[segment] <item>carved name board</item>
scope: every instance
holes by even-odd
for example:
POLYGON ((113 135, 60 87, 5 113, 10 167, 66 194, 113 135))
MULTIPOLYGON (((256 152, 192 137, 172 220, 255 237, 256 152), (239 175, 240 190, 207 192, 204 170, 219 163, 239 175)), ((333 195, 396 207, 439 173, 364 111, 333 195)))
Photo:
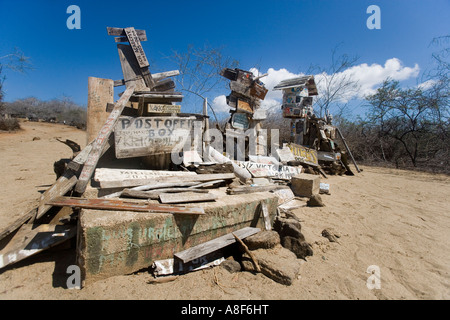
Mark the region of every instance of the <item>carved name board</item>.
POLYGON ((150 113, 180 113, 181 109, 181 105, 163 104, 148 104, 148 109, 146 110, 150 113))
POLYGON ((117 158, 124 158, 153 155, 153 154, 170 153, 173 151, 177 152, 181 150, 184 144, 188 139, 196 121, 196 117, 120 117, 115 127, 115 149, 117 158))
POLYGON ((242 161, 233 161, 237 164, 242 168, 246 169, 251 173, 253 177, 270 177, 276 179, 280 179, 289 180, 294 176, 300 174, 302 171, 302 167, 298 167, 279 165, 270 164, 266 164, 242 161))
POLYGON ((134 28, 130 27, 131 28, 125 28, 124 30, 135 55, 139 65, 141 68, 148 67, 149 63, 147 59, 144 51, 141 44, 138 36, 134 28))

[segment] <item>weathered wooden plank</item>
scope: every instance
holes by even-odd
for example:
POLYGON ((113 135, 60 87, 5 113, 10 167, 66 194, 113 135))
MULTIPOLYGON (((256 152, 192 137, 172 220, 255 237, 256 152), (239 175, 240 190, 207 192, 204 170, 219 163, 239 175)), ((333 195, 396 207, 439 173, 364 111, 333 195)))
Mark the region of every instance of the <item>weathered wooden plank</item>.
POLYGON ((143 101, 144 102, 154 102, 155 100, 159 100, 163 99, 167 101, 168 102, 181 102, 183 98, 183 97, 182 93, 178 92, 159 92, 153 91, 155 92, 141 91, 136 91, 136 93, 131 97, 130 101, 135 102, 143 101))
MULTIPOLYGON (((93 140, 73 159, 68 163, 67 168, 68 169, 72 170, 74 172, 79 172, 86 161, 89 155, 89 154, 92 150, 92 146, 95 140, 93 140)), ((101 156, 108 150, 113 143, 113 138, 110 136, 107 142, 102 151, 101 156)))
MULTIPOLYGON (((199 187, 204 184, 198 182, 176 182, 172 183, 157 183, 148 185, 144 185, 131 188, 129 188, 129 190, 142 191, 159 189, 173 187, 185 187, 185 186, 189 187, 196 186, 198 185, 199 187)), ((122 195, 123 191, 124 190, 103 196, 102 198, 110 198, 119 197, 122 195)))
POLYGON ((161 193, 159 196, 161 202, 169 204, 178 203, 204 202, 207 201, 215 201, 218 197, 217 195, 209 193, 210 192, 204 193, 198 193, 191 191, 192 192, 174 193, 161 193))
POLYGON ((116 102, 114 110, 110 114, 108 118, 99 133, 97 137, 92 146, 92 149, 84 165, 78 181, 74 190, 80 194, 84 193, 85 190, 98 162, 104 148, 108 142, 108 139, 111 134, 118 119, 135 88, 133 84, 127 89, 120 99, 116 102))
POLYGON ((64 206, 84 208, 104 210, 123 211, 131 211, 146 212, 159 213, 182 214, 190 214, 197 215, 204 214, 204 209, 202 208, 189 207, 170 205, 149 203, 145 202, 134 202, 112 199, 91 199, 71 197, 59 197, 47 202, 54 206, 64 206))
POLYGON ((148 67, 149 63, 147 59, 137 34, 134 28, 132 27, 127 27, 129 28, 124 28, 125 33, 132 48, 139 65, 142 68, 148 67))
POLYGON ((179 113, 181 110, 181 105, 163 104, 148 104, 147 108, 147 112, 150 113, 179 113))
POLYGON ((108 114, 105 109, 107 103, 114 103, 114 91, 113 87, 114 83, 112 79, 105 79, 93 77, 88 77, 88 100, 87 107, 86 138, 88 143, 95 139, 102 126, 108 117, 108 114))
POLYGON ((130 45, 117 44, 118 52, 125 84, 127 88, 134 84, 135 86, 135 91, 140 90, 146 90, 147 87, 142 75, 141 70, 138 64, 136 59, 135 59, 133 51, 130 45))
POLYGON ((65 195, 67 193, 74 187, 78 180, 74 173, 70 171, 66 171, 63 175, 59 177, 57 181, 41 195, 39 202, 38 211, 36 217, 37 220, 44 215, 52 206, 45 204, 50 200, 56 197, 65 195))
POLYGON ((175 83, 173 80, 169 79, 164 79, 166 80, 156 81, 152 90, 154 91, 165 92, 166 92, 175 88, 175 83))
POLYGON ((200 189, 178 188, 165 188, 156 190, 148 191, 143 191, 128 189, 128 188, 123 190, 121 196, 143 199, 159 199, 159 195, 163 193, 180 193, 185 192, 204 193, 208 193, 208 190, 200 189))
POLYGON ((42 224, 37 226, 29 224, 24 224, 4 248, 0 252, 0 269, 24 259, 65 241, 75 236, 76 234, 76 225, 56 225, 42 224))
POLYGON ((280 189, 285 189, 290 187, 282 185, 278 185, 272 184, 274 185, 260 186, 240 186, 227 189, 227 193, 232 195, 237 194, 249 193, 256 192, 265 192, 280 189))
POLYGON ((203 182, 215 180, 229 180, 235 178, 234 173, 228 173, 224 174, 204 174, 185 176, 177 176, 155 177, 147 179, 141 179, 137 178, 133 179, 118 180, 112 181, 100 181, 100 188, 117 188, 124 187, 122 188, 131 187, 144 185, 151 184, 168 183, 189 182, 203 182))
POLYGON ((36 216, 37 212, 37 207, 32 209, 25 214, 22 215, 12 223, 5 228, 0 232, 0 240, 1 240, 9 235, 18 229, 24 224, 28 221, 36 216))
MULTIPOLYGON (((231 232, 225 235, 193 247, 189 248, 185 250, 174 254, 175 257, 179 259, 184 263, 194 260, 218 250, 223 248, 236 242, 236 240, 231 232)), ((262 230, 258 228, 246 227, 233 232, 238 238, 243 239, 256 233, 262 230)))
MULTIPOLYGON (((126 36, 125 29, 126 28, 119 28, 111 27, 107 27, 107 31, 108 35, 119 36, 126 36)), ((145 30, 135 29, 136 34, 139 36, 147 38, 146 37, 146 32, 145 30)))
MULTIPOLYGON (((171 71, 156 73, 152 74, 152 79, 153 77, 154 81, 160 81, 166 78, 179 75, 180 74, 179 70, 173 70, 171 71)), ((114 80, 114 87, 125 85, 125 80, 123 79, 119 80, 114 80)))

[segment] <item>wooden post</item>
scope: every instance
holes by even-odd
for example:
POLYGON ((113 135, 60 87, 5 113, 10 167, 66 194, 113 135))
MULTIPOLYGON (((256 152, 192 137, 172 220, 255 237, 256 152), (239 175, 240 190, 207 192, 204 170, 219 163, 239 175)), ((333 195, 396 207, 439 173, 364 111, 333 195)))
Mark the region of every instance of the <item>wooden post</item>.
POLYGON ((93 77, 88 77, 88 92, 87 115, 87 139, 86 144, 90 143, 94 139, 96 138, 98 133, 110 114, 106 110, 106 104, 114 102, 114 81, 110 79, 105 79, 93 77))
POLYGON ((125 106, 129 100, 135 89, 134 83, 126 89, 126 90, 121 97, 116 103, 114 108, 110 114, 98 135, 92 146, 92 149, 85 163, 75 188, 75 191, 80 194, 84 193, 88 183, 91 178, 93 174, 102 152, 105 146, 108 142, 109 137, 113 130, 115 125, 125 106))

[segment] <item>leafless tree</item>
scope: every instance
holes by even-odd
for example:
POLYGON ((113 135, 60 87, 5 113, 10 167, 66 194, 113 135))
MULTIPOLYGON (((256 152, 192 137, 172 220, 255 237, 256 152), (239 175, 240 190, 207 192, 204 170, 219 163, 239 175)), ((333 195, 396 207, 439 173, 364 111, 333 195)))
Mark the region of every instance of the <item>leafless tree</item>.
POLYGON ((353 96, 360 88, 358 81, 352 78, 350 74, 346 74, 344 71, 354 66, 359 59, 357 56, 350 56, 347 54, 338 54, 338 45, 332 51, 330 64, 326 67, 314 65, 310 66, 308 73, 316 75, 316 84, 318 88, 319 94, 315 99, 314 106, 315 112, 319 117, 323 117, 328 109, 337 117, 342 117, 346 111, 349 97, 353 96))
MULTIPOLYGON (((175 63, 181 74, 175 78, 177 84, 186 94, 184 101, 193 103, 195 97, 203 99, 213 94, 222 85, 228 83, 226 79, 220 75, 220 71, 224 68, 235 68, 239 66, 239 61, 223 55, 223 48, 213 48, 206 45, 202 48, 197 48, 190 44, 185 52, 173 51, 171 56, 167 58, 175 63)), ((208 104, 215 117, 215 113, 208 100, 208 104)), ((198 106, 203 106, 199 102, 198 106)))

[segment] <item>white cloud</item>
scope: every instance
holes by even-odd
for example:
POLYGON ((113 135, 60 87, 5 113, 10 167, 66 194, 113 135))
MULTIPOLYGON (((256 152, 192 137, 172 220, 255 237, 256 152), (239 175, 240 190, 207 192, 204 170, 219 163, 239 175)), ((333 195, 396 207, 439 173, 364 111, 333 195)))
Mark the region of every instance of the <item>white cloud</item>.
MULTIPOLYGON (((418 64, 413 67, 405 67, 400 60, 396 58, 392 58, 385 61, 384 65, 363 63, 347 69, 335 75, 339 78, 350 77, 358 82, 360 89, 356 92, 351 92, 342 98, 345 100, 356 99, 363 99, 366 95, 375 93, 377 87, 381 85, 386 78, 391 78, 395 80, 402 81, 417 77, 420 71, 418 64)), ((277 110, 281 105, 282 91, 273 89, 278 83, 284 80, 305 75, 304 73, 294 73, 282 68, 277 70, 270 68, 265 72, 253 68, 249 70, 256 76, 266 73, 269 74, 259 80, 264 83, 265 87, 269 90, 265 98, 261 103, 262 108, 273 110, 277 110)), ((216 112, 228 112, 229 108, 226 104, 226 99, 224 95, 214 98, 213 105, 216 112)), ((331 75, 324 73, 314 75, 318 88, 319 96, 324 86, 324 79, 331 75)), ((423 86, 430 86, 431 83, 424 82, 423 86)))
POLYGON ((226 102, 226 97, 225 95, 222 95, 215 97, 212 103, 212 107, 216 113, 228 113, 230 109, 226 102))

